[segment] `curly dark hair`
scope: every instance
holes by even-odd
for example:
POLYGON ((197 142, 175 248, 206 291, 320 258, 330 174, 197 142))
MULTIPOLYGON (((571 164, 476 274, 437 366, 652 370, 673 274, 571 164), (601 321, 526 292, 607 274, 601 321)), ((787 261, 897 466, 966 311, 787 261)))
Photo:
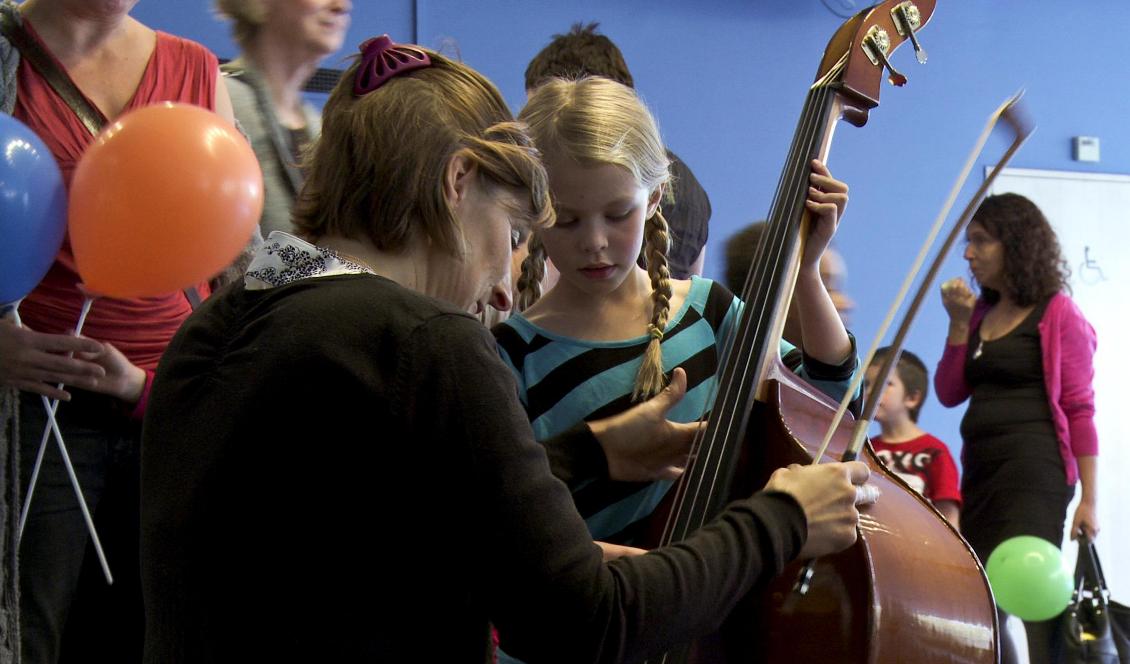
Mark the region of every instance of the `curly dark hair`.
POLYGON ((525 90, 532 90, 552 78, 578 79, 587 76, 600 76, 611 79, 633 89, 634 82, 620 49, 606 36, 597 33, 598 22, 593 22, 586 25, 575 23, 568 34, 555 34, 550 43, 531 60, 525 72, 525 90))
MULTIPOLYGON (((1068 282, 1070 269, 1062 254, 1057 236, 1041 210, 1028 198, 1012 192, 986 197, 970 222, 982 225, 990 236, 1003 244, 1003 270, 1007 292, 1018 306, 1030 306, 1061 291, 1071 291, 1068 282)), ((982 295, 990 304, 999 301, 1001 294, 996 290, 982 286, 982 295)))

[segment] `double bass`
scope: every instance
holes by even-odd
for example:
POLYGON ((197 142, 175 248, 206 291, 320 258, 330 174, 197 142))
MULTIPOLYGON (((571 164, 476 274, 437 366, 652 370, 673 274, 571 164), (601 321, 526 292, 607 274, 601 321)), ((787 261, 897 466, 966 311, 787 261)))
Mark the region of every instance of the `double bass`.
MULTIPOLYGON (((745 305, 720 373, 719 387, 704 435, 696 443, 694 459, 669 499, 660 545, 680 541, 719 513, 732 498, 748 495, 765 484, 776 468, 814 462, 836 406, 781 364, 778 345, 809 219, 804 206, 811 158, 827 159, 834 127, 840 119, 861 127, 878 103, 883 74, 896 86, 907 82, 887 58, 902 42, 911 41, 922 62, 926 57, 915 34, 931 18, 936 0, 888 0, 850 18, 832 37, 806 99, 772 205, 767 228, 741 296, 745 305)), ((997 662, 999 647, 997 612, 984 570, 971 548, 929 502, 888 471, 867 446, 857 457, 869 466, 882 496, 875 504, 861 507, 857 542, 843 552, 813 561, 794 562, 765 587, 754 588, 719 633, 666 656, 660 661, 832 663, 937 662, 997 662)), ((847 457, 853 423, 844 420, 834 431, 822 462, 847 457)))

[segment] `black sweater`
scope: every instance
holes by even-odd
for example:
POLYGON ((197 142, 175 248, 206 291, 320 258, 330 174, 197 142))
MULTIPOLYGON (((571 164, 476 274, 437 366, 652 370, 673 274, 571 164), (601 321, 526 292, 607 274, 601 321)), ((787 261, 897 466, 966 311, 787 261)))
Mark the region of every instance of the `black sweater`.
POLYGON ((604 565, 564 485, 551 474, 544 449, 534 441, 510 373, 499 359, 491 335, 472 317, 378 277, 353 275, 308 279, 262 292, 233 287, 205 303, 175 336, 158 370, 147 414, 142 455, 142 570, 147 622, 146 662, 290 661, 485 662, 489 653, 489 623, 498 625, 506 651, 529 662, 634 662, 712 629, 751 585, 771 577, 800 550, 805 530, 804 514, 790 496, 765 493, 734 503, 722 516, 682 544, 604 565))

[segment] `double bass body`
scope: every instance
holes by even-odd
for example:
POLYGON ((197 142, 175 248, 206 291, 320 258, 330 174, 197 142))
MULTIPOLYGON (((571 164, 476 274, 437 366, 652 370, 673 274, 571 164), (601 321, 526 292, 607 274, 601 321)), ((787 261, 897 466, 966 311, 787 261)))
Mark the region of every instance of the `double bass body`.
MULTIPOLYGON (((996 614, 987 581, 973 551, 929 503, 887 470, 868 448, 859 458, 872 468, 872 480, 882 493, 879 502, 861 508, 859 540, 845 552, 818 559, 808 592, 800 595, 793 587, 803 564, 793 563, 766 588, 754 592, 725 627, 719 639, 695 660, 705 662, 865 663, 996 662, 998 649, 996 614)), ((748 483, 742 491, 762 486, 774 469, 794 463, 810 463, 835 406, 781 366, 768 385, 766 402, 755 402, 749 430, 757 432, 757 440, 749 440, 740 473, 748 483)), ((851 436, 850 422, 841 425, 827 454, 839 459, 851 436)))

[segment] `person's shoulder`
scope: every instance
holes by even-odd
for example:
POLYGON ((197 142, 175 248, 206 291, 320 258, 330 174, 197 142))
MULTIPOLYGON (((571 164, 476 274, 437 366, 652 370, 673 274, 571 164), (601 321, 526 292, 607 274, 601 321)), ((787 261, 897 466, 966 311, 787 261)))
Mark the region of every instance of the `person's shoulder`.
POLYGON ((712 297, 727 299, 727 295, 732 300, 733 294, 722 283, 709 278, 696 275, 692 275, 688 279, 682 280, 671 279, 672 284, 677 284, 687 290, 687 297, 696 302, 704 301, 712 297))
POLYGON ((505 341, 508 345, 516 345, 528 343, 537 331, 528 321, 523 314, 515 313, 490 328, 491 332, 501 344, 505 341))
POLYGON ((492 327, 490 331, 494 338, 503 360, 519 371, 523 370, 526 357, 531 354, 554 343, 554 339, 547 336, 535 325, 528 320, 524 314, 512 314, 508 319, 492 327))
POLYGON ((171 57, 178 63, 182 65, 193 65, 216 71, 219 66, 218 58, 213 52, 202 44, 191 39, 165 32, 161 30, 156 30, 157 52, 163 55, 171 57))
POLYGON ((365 274, 351 274, 300 280, 279 288, 279 294, 298 317, 306 316, 314 320, 334 320, 337 327, 346 329, 369 330, 376 324, 391 328, 409 330, 434 319, 450 317, 460 320, 462 325, 482 327, 477 320, 451 305, 411 290, 383 277, 365 274))
POLYGON ((241 55, 218 66, 219 70, 235 102, 234 95, 239 94, 249 96, 255 94, 252 85, 252 80, 258 76, 244 57, 241 55))
POLYGON ((1093 326, 1076 302, 1067 294, 1061 291, 1053 295, 1048 302, 1041 318, 1038 324, 1041 331, 1058 337, 1061 344, 1081 349, 1089 346, 1092 354, 1097 344, 1097 335, 1093 326))
MULTIPOLYGON (((470 323, 479 324, 476 319, 449 303, 433 298, 401 285, 389 279, 373 275, 360 275, 358 279, 339 281, 342 292, 350 297, 366 299, 375 303, 392 303, 400 309, 424 320, 440 316, 456 315, 470 323)), ((354 309, 356 314, 364 316, 366 312, 354 309)))
POLYGON ((234 61, 222 64, 219 68, 221 75, 234 99, 234 95, 241 93, 247 95, 253 95, 253 90, 250 79, 248 79, 246 70, 234 61))
POLYGON ((1053 318, 1061 318, 1068 317, 1072 318, 1085 319, 1083 312, 1073 298, 1063 291, 1059 291, 1049 298, 1044 314, 1044 319, 1053 318))
POLYGON ((491 329, 497 336, 501 335, 509 341, 517 341, 529 343, 538 338, 548 341, 570 342, 577 339, 566 331, 575 328, 572 324, 577 319, 572 309, 559 307, 559 300, 554 299, 552 290, 547 296, 540 299, 522 312, 513 314, 491 329))
POLYGON ((923 432, 921 436, 914 440, 916 446, 920 449, 938 449, 949 455, 949 450, 948 445, 943 441, 929 432, 923 432))
POLYGON ((305 280, 307 293, 293 293, 297 298, 288 320, 315 322, 303 327, 312 344, 324 346, 328 343, 344 347, 382 349, 400 356, 396 361, 457 366, 483 362, 498 357, 497 347, 489 332, 477 318, 447 303, 416 292, 384 278, 371 275, 344 275, 305 280))
MULTIPOLYGON (((6 19, 11 21, 18 25, 22 25, 22 16, 20 13, 18 5, 10 0, 0 0, 0 15, 6 19)), ((0 44, 9 45, 7 37, 0 33, 0 44)))
POLYGON ((884 453, 888 456, 894 453, 902 454, 905 450, 905 442, 893 442, 883 439, 881 435, 877 435, 869 439, 872 448, 878 453, 884 453))
POLYGON ((685 190, 695 192, 694 196, 701 196, 706 206, 709 207, 709 200, 707 195, 688 164, 678 155, 671 150, 667 148, 667 154, 670 165, 670 170, 677 181, 682 181, 685 190))
POLYGON ((719 321, 726 316, 737 300, 734 294, 722 283, 705 277, 693 276, 687 281, 688 285, 687 299, 691 306, 701 312, 704 318, 714 321, 719 321))
POLYGON ((243 70, 226 68, 230 62, 220 67, 222 79, 228 92, 236 118, 246 132, 253 138, 264 132, 263 119, 259 111, 255 91, 250 80, 243 76, 243 70))

